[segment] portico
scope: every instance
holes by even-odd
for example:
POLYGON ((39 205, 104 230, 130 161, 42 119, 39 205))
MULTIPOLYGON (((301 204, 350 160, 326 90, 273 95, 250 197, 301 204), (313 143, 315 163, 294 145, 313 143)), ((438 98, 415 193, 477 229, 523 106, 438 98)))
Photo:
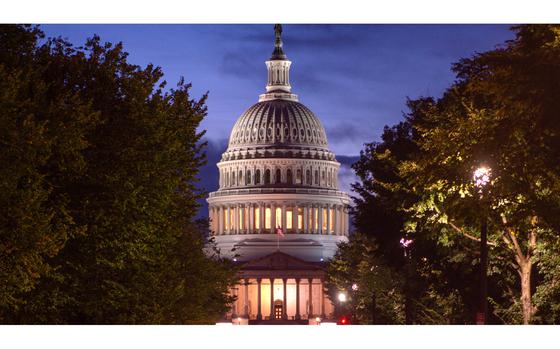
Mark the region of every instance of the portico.
POLYGON ((231 291, 238 297, 232 308, 231 318, 243 317, 254 323, 258 322, 284 320, 292 321, 313 319, 317 317, 324 319, 330 318, 333 311, 333 307, 324 290, 324 278, 325 272, 320 263, 311 263, 303 261, 281 252, 275 252, 267 256, 245 263, 240 274, 241 279, 237 288, 231 291))

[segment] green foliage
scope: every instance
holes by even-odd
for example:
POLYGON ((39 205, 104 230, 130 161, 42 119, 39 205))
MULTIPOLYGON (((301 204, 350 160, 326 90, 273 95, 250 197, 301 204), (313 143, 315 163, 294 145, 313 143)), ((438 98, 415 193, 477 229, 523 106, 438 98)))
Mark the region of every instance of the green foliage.
POLYGON ((10 284, 2 289, 3 308, 0 317, 4 323, 214 323, 226 309, 231 300, 227 290, 234 280, 234 268, 218 257, 208 257, 203 253, 204 239, 201 226, 192 221, 198 207, 196 201, 204 194, 196 191, 198 168, 204 163, 202 134, 196 130, 206 114, 205 95, 199 100, 190 99, 190 85, 180 81, 175 89, 164 92, 165 82, 159 83, 163 75, 159 68, 149 65, 145 68, 130 64, 121 44, 102 43, 99 37, 90 38, 84 47, 76 48, 61 39, 50 39, 40 46, 41 31, 18 26, 1 26, 0 42, 3 53, 0 68, 2 91, 0 106, 3 137, 2 165, 2 189, 11 194, 2 198, 2 253, 2 270, 10 284))
POLYGON ((536 315, 536 322, 557 323, 557 275, 554 256, 558 255, 560 198, 560 127, 555 117, 560 107, 560 43, 558 26, 529 25, 513 27, 517 38, 494 50, 459 61, 453 68, 458 78, 440 99, 422 98, 408 102, 409 112, 404 121, 392 128, 386 128, 381 142, 368 144, 354 168, 361 181, 353 186, 358 195, 354 217, 358 230, 373 238, 380 246, 376 254, 394 268, 405 272, 408 264, 399 255, 398 239, 406 235, 414 240, 411 253, 411 271, 405 273, 409 288, 405 293, 408 322, 427 323, 471 323, 476 309, 479 232, 482 219, 488 219, 490 257, 489 274, 489 296, 494 323, 530 323, 536 315), (492 168, 492 181, 483 191, 475 187, 472 179, 474 170, 482 164, 492 168), (537 289, 535 300, 530 296, 537 289))
POLYGON ((362 324, 369 324, 374 323, 387 324, 404 323, 404 318, 402 286, 402 278, 393 270, 385 265, 375 254, 377 247, 363 235, 357 233, 353 235, 348 243, 341 243, 337 252, 329 263, 326 282, 328 293, 339 313, 349 312, 353 316, 353 321, 362 324), (347 294, 347 303, 342 305, 336 298, 340 292, 347 294), (373 299, 375 299, 375 322, 373 315, 373 299), (353 284, 358 286, 357 290, 352 289, 353 284))

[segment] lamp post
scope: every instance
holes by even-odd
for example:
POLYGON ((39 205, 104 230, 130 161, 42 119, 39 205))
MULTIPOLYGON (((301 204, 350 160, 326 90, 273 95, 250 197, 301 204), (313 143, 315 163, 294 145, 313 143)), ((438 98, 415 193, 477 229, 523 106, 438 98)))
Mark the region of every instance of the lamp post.
MULTIPOLYGON (((483 210, 483 215, 481 225, 480 252, 480 296, 479 311, 476 317, 476 324, 483 325, 487 323, 487 315, 488 311, 487 302, 487 267, 488 263, 487 246, 487 216, 485 210, 483 210)), ((478 189, 481 201, 484 197, 484 191, 487 185, 489 184, 491 175, 491 169, 483 166, 476 169, 474 173, 473 178, 475 185, 478 189)))
POLYGON ((410 301, 410 288, 409 279, 411 275, 411 268, 410 263, 411 257, 410 246, 413 242, 413 240, 404 237, 399 240, 399 244, 403 247, 406 266, 405 269, 405 283, 404 287, 405 299, 405 324, 413 324, 412 317, 410 301))

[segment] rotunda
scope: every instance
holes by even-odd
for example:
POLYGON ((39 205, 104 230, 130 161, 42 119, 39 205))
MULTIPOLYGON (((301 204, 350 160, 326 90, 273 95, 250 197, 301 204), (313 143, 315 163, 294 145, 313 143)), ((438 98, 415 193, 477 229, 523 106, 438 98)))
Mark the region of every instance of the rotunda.
POLYGON ((347 194, 338 190, 337 176, 340 165, 328 147, 326 132, 317 116, 308 108, 299 102, 298 96, 292 93, 289 77, 291 62, 284 53, 280 25, 275 25, 275 49, 266 64, 268 72, 266 92, 260 95, 257 103, 246 110, 237 120, 231 132, 228 147, 217 166, 219 170, 219 189, 208 196, 210 228, 216 244, 222 254, 242 264, 242 275, 246 283, 258 285, 258 292, 253 292, 256 299, 251 306, 249 287, 244 292, 246 299, 239 296, 230 316, 242 314, 249 319, 288 319, 291 312, 293 320, 300 320, 304 312, 300 312, 300 282, 305 281, 308 285, 304 316, 311 320, 314 293, 323 309, 315 314, 325 315, 325 296, 322 288, 323 262, 335 254, 338 242, 347 240, 349 226, 347 210, 350 201, 347 194), (270 289, 266 312, 261 309, 263 278, 270 289), (283 299, 276 297, 272 286, 275 280, 283 280, 283 299), (288 287, 297 284, 295 298, 291 301, 293 310, 289 312, 288 287), (313 279, 320 288, 312 294, 313 279))

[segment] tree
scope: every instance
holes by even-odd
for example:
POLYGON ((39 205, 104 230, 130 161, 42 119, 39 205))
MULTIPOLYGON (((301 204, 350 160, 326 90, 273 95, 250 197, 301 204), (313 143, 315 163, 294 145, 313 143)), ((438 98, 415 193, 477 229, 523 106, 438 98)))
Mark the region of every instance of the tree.
POLYGON ((462 60, 453 67, 458 79, 439 100, 424 104, 420 110, 425 117, 413 126, 419 135, 418 144, 421 151, 418 157, 401 165, 401 172, 420 199, 408 208, 412 218, 408 225, 410 233, 419 227, 435 229, 443 241, 453 234, 478 241, 480 221, 489 217, 489 242, 494 258, 499 258, 518 275, 519 294, 510 292, 513 307, 519 302, 523 323, 529 324, 538 310, 531 297, 535 286, 534 272, 537 252, 541 249, 557 249, 558 229, 558 213, 560 209, 560 130, 555 118, 560 102, 558 98, 560 70, 560 28, 556 26, 514 26, 517 38, 503 47, 462 60), (473 170, 483 163, 492 168, 492 180, 484 200, 480 199, 472 180, 473 170))
MULTIPOLYGON (((419 230, 412 236, 413 242, 407 249, 406 258, 400 240, 407 236, 404 227, 409 215, 402 209, 416 202, 419 199, 400 172, 400 165, 415 158, 420 150, 416 142, 418 136, 413 125, 424 116, 420 113, 411 112, 404 121, 392 127, 386 127, 379 142, 369 143, 361 153, 360 158, 353 166, 361 182, 352 185, 359 197, 354 197, 355 207, 353 213, 354 221, 357 231, 367 236, 380 247, 372 250, 376 257, 401 274, 403 278, 400 291, 404 296, 405 323, 439 324, 452 323, 466 323, 473 317, 468 313, 473 305, 469 301, 473 295, 472 283, 473 273, 470 267, 471 262, 466 251, 467 246, 459 241, 453 246, 442 246, 437 237, 431 230, 419 230)), ((417 106, 422 105, 424 101, 409 101, 409 109, 418 110, 417 106)))
POLYGON ((362 324, 393 324, 404 323, 404 316, 402 286, 402 278, 393 270, 385 265, 380 259, 375 256, 376 245, 363 235, 358 233, 351 236, 349 242, 340 244, 335 255, 328 265, 326 284, 330 299, 334 300, 335 307, 340 311, 343 306, 350 313, 354 322, 362 324), (346 304, 339 304, 337 297, 340 291, 347 295, 346 304))
MULTIPOLYGON (((61 106, 40 118, 30 117, 34 122, 41 121, 48 141, 59 144, 62 150, 44 154, 39 164, 22 161, 44 180, 38 183, 50 197, 40 200, 43 210, 63 213, 73 230, 59 238, 59 248, 43 258, 52 268, 38 277, 34 285, 21 294, 20 305, 4 313, 3 321, 14 323, 214 323, 231 302, 227 287, 233 284, 235 270, 219 256, 207 257, 203 252, 204 240, 201 227, 194 222, 198 199, 204 194, 196 190, 198 169, 204 161, 202 134, 196 130, 206 114, 206 95, 198 100, 190 99, 190 85, 181 80, 175 89, 167 90, 161 69, 152 65, 143 68, 129 63, 122 44, 103 43, 97 35, 78 48, 61 39, 49 39, 40 46, 37 39, 42 35, 38 29, 10 26, 5 30, 18 32, 29 41, 16 40, 12 34, 4 35, 4 44, 19 50, 31 47, 30 53, 20 53, 13 56, 30 57, 30 67, 37 69, 36 81, 25 82, 32 86, 46 86, 45 101, 57 101, 61 106)), ((25 101, 33 91, 23 89, 19 98, 25 101)), ((17 111, 15 115, 22 118, 30 114, 17 111)), ((24 142, 25 138, 17 134, 15 141, 24 142)), ((14 182, 11 189, 17 193, 21 192, 14 182)), ((3 163, 9 170, 12 165, 7 161, 3 163)), ((53 222, 53 226, 60 229, 61 223, 53 222)))

